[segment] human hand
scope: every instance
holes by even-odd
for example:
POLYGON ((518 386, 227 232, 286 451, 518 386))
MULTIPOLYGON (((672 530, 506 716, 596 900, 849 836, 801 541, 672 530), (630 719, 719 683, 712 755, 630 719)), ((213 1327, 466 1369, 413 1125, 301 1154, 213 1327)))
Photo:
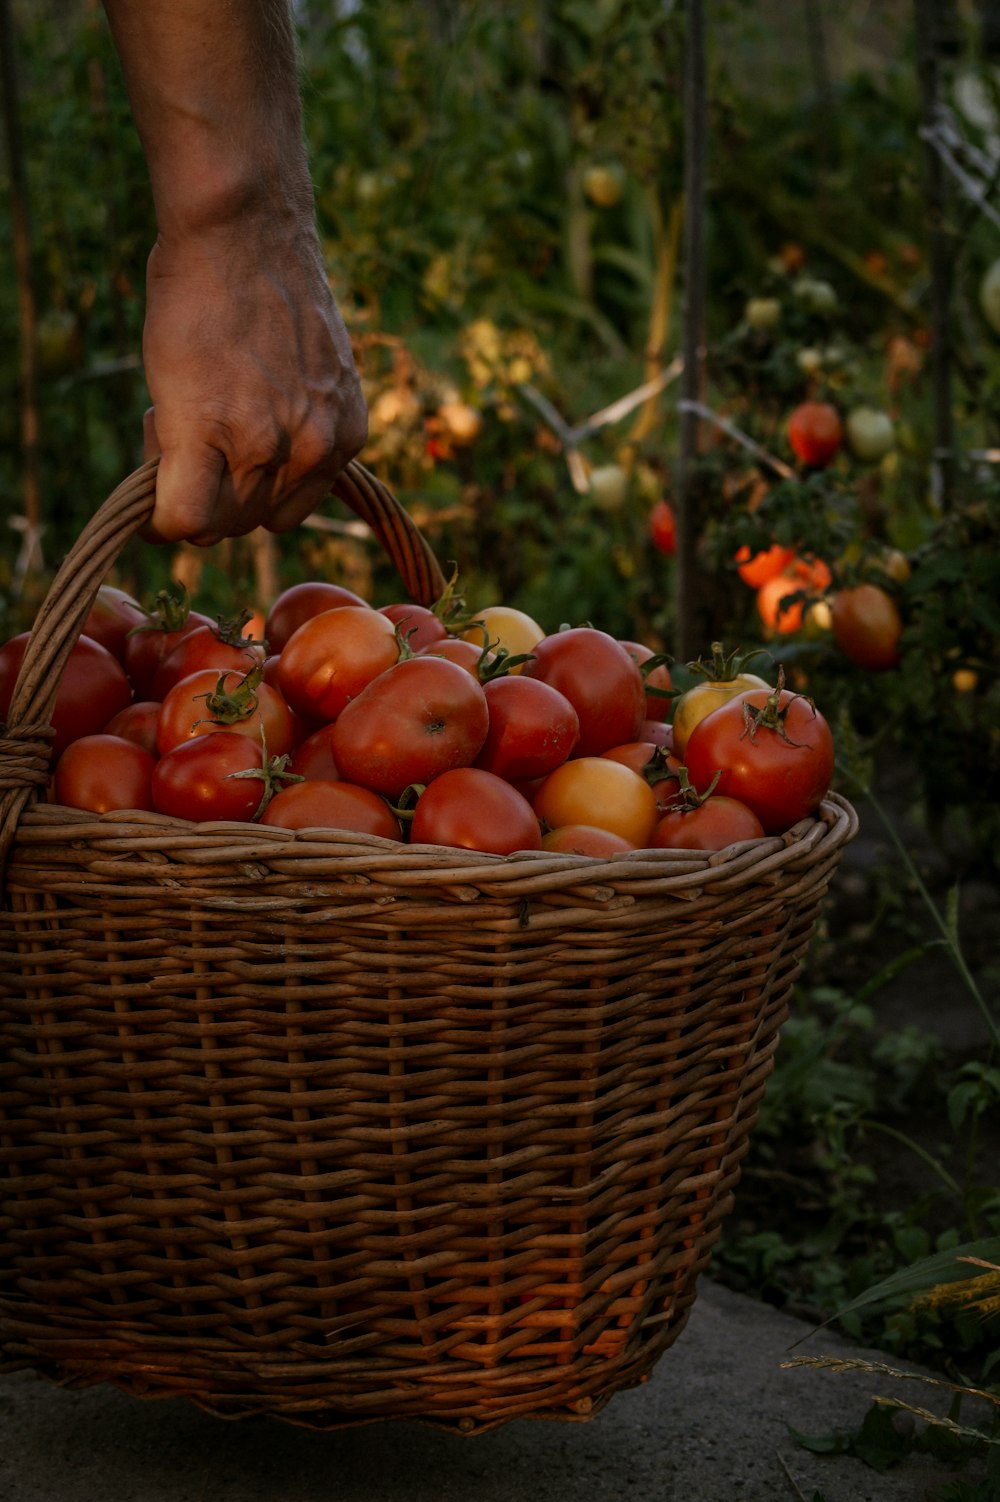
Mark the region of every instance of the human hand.
POLYGON ((309 215, 277 214, 256 208, 248 214, 189 233, 160 236, 149 257, 143 346, 147 381, 153 405, 145 419, 145 457, 160 455, 154 511, 146 536, 155 541, 190 541, 202 546, 264 526, 275 532, 294 528, 323 500, 335 478, 366 441, 367 417, 347 332, 329 287, 309 215))

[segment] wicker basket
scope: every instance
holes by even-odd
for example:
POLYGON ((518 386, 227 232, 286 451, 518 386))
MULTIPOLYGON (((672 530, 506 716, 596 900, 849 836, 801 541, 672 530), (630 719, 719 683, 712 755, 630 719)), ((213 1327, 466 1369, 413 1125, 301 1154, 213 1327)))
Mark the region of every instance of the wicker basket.
MULTIPOLYGON (((838 796, 789 833, 706 855, 656 850, 603 860, 542 853, 492 857, 332 832, 188 823, 148 814, 88 815, 36 799, 46 777, 47 723, 59 674, 107 568, 151 511, 155 469, 147 465, 117 489, 82 535, 41 609, 0 746, 0 829, 7 853, 0 975, 0 1370, 31 1368, 74 1388, 104 1381, 145 1397, 184 1395, 223 1417, 262 1413, 322 1428, 399 1417, 472 1433, 521 1417, 586 1419, 619 1390, 643 1380, 683 1327, 735 1186, 788 1002, 825 890, 857 818, 838 796)), ((431 601, 443 582, 433 556, 395 500, 355 464, 336 489, 371 524, 414 598, 431 601)))

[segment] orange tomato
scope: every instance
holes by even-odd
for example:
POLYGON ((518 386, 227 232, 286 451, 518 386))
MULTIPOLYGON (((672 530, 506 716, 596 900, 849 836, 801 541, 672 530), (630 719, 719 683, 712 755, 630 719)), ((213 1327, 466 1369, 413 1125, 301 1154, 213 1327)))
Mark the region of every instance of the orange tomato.
POLYGON ((619 835, 637 848, 645 846, 658 817, 657 799, 653 789, 641 775, 621 763, 598 756, 569 760, 547 776, 534 796, 533 805, 536 814, 549 830, 573 824, 584 824, 604 829, 619 835))

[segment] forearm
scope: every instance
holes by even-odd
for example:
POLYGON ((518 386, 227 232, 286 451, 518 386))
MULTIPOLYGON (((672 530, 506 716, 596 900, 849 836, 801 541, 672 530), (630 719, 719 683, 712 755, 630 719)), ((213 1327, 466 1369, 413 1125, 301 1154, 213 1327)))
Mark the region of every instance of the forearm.
POLYGON ((312 193, 302 136, 295 45, 287 0, 103 0, 124 72, 132 110, 148 164, 160 235, 200 233, 265 207, 298 216, 311 215, 312 193))

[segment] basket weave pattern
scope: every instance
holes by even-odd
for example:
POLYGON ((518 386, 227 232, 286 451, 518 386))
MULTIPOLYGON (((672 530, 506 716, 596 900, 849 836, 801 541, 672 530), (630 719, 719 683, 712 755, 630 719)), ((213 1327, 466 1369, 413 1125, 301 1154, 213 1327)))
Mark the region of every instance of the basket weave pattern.
POLYGON ((732 1196, 796 976, 829 881, 857 820, 839 797, 791 832, 709 856, 660 850, 599 860, 536 852, 498 858, 345 834, 189 823, 146 814, 90 815, 34 800, 48 691, 22 678, 0 752, 6 871, 0 957, 0 1368, 32 1367, 70 1386, 109 1380, 140 1396, 185 1395, 227 1417, 259 1412, 322 1427, 404 1416, 472 1433, 518 1417, 585 1418, 646 1374, 682 1329, 732 1196))

